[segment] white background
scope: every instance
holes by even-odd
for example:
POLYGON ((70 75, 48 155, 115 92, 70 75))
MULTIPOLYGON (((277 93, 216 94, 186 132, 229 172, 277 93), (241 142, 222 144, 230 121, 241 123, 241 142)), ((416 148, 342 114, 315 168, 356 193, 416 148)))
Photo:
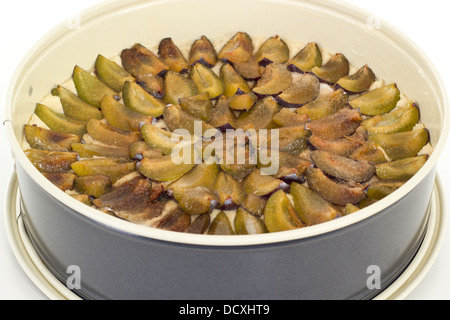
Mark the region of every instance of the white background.
MULTIPOLYGON (((18 64, 29 49, 48 31, 58 24, 73 18, 82 10, 103 1, 96 0, 74 0, 70 1, 52 0, 13 0, 15 1, 0 1, 0 123, 4 122, 4 102, 9 82, 18 64)), ((447 88, 450 88, 449 31, 450 33, 449 1, 439 0, 348 0, 346 1, 363 8, 393 25, 402 31, 422 48, 438 68, 447 88)), ((0 299, 47 299, 28 278, 23 272, 12 253, 5 232, 3 214, 0 220, 0 299)), ((445 300, 450 299, 450 238, 446 237, 441 252, 432 268, 425 278, 408 298, 421 300, 436 299, 445 300)), ((9 149, 2 126, 0 126, 0 148, 1 152, 0 161, 0 199, 2 212, 7 183, 14 169, 9 149)), ((450 151, 450 146, 442 156, 438 171, 444 182, 443 194, 447 197, 450 193, 449 171, 450 151)), ((175 23, 169 19, 167 23, 175 23)))

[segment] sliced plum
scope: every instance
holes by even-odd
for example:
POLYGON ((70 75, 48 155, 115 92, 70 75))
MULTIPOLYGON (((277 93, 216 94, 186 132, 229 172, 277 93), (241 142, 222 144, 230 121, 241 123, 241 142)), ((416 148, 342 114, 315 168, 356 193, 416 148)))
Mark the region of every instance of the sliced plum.
POLYGON ((317 120, 333 114, 342 109, 347 105, 348 101, 348 96, 341 88, 328 94, 323 95, 319 97, 313 101, 297 109, 296 112, 300 115, 306 115, 312 120, 317 120))
POLYGON ((291 86, 292 82, 292 75, 290 71, 288 71, 285 65, 278 63, 272 63, 266 67, 266 68, 260 79, 253 88, 252 91, 259 96, 273 96, 278 95, 291 86))
POLYGON ((350 71, 349 63, 346 57, 342 53, 337 53, 330 58, 327 62, 320 67, 315 67, 310 71, 313 73, 322 81, 329 84, 334 84, 340 79, 348 75, 350 71))
POLYGON ((169 68, 169 70, 180 73, 186 73, 190 69, 190 65, 180 50, 173 41, 172 38, 168 37, 161 40, 158 49, 158 54, 160 58, 169 68))
POLYGON ((124 106, 123 104, 116 100, 111 96, 105 96, 101 103, 101 107, 106 120, 110 125, 124 131, 130 132, 133 131, 139 131, 142 123, 152 123, 153 118, 134 111, 124 106))
POLYGON ((260 65, 265 66, 271 63, 278 63, 282 64, 288 61, 290 54, 289 48, 285 41, 283 40, 277 35, 269 38, 265 41, 257 51, 255 55, 256 60, 260 65))
POLYGON ((164 79, 164 101, 169 104, 178 104, 180 99, 183 98, 193 96, 199 94, 194 84, 191 79, 184 75, 172 71, 168 71, 164 79))
POLYGON ((258 98, 253 92, 245 93, 238 90, 235 95, 232 96, 228 98, 228 103, 230 108, 237 111, 247 111, 251 109, 255 104, 258 99, 258 98))
POLYGON ((260 169, 256 169, 248 176, 243 180, 242 184, 246 194, 254 194, 261 197, 265 198, 269 198, 272 194, 280 190, 288 191, 289 185, 283 181, 272 176, 262 174, 260 169))
POLYGON ((100 142, 91 142, 87 143, 76 143, 72 144, 72 150, 78 153, 80 158, 85 158, 104 157, 124 159, 129 159, 129 149, 126 147, 120 147, 112 145, 108 145, 100 142))
POLYGON ((230 108, 228 101, 226 97, 219 98, 210 112, 210 120, 208 124, 222 131, 229 129, 237 128, 236 119, 235 115, 230 108))
POLYGON ((267 199, 260 197, 255 194, 248 194, 246 197, 244 202, 242 206, 244 209, 253 215, 258 217, 262 217, 264 215, 264 211, 267 203, 267 199))
POLYGON ((65 191, 73 190, 74 188, 74 183, 76 176, 76 175, 70 172, 66 172, 68 173, 42 173, 47 179, 60 189, 60 190, 65 191))
POLYGON ((306 172, 306 176, 308 184, 311 189, 319 194, 328 201, 334 204, 344 206, 349 203, 356 204, 362 201, 366 196, 364 191, 365 187, 355 182, 340 182, 332 179, 325 175, 322 170, 313 168, 308 168, 306 172))
POLYGON ((189 64, 194 65, 200 63, 210 68, 214 67, 218 61, 217 53, 214 47, 210 41, 206 36, 202 36, 201 38, 196 40, 192 45, 189 54, 189 64))
POLYGON ((132 48, 123 50, 121 54, 121 58, 122 64, 125 70, 135 77, 139 75, 144 75, 148 74, 155 75, 163 75, 169 70, 169 66, 165 63, 151 51, 149 49, 138 43, 136 43, 132 48))
POLYGON ((72 163, 71 167, 74 172, 79 176, 83 176, 97 174, 101 174, 106 175, 110 177, 112 183, 115 183, 117 180, 130 173, 136 171, 135 162, 133 161, 124 161, 120 159, 110 158, 98 158, 96 159, 80 160, 72 163))
POLYGON ((287 108, 283 108, 283 109, 273 117, 273 121, 279 126, 284 127, 296 127, 305 126, 309 121, 309 117, 306 115, 300 115, 291 111, 287 108))
POLYGON ((159 158, 163 156, 163 151, 160 149, 153 148, 148 145, 145 141, 139 141, 132 143, 129 147, 129 157, 134 160, 141 160, 144 158, 159 158))
POLYGON ((152 180, 163 182, 177 179, 181 177, 188 172, 195 166, 194 161, 189 161, 186 163, 176 164, 172 159, 172 155, 168 155, 163 157, 150 159, 146 158, 137 163, 137 169, 145 176, 152 180))
POLYGON ((218 54, 218 58, 224 61, 228 61, 232 63, 239 63, 248 61, 252 57, 254 49, 253 42, 250 36, 246 33, 242 32, 238 32, 225 44, 218 54))
POLYGON ((285 192, 283 190, 279 190, 270 197, 266 205, 264 212, 264 221, 268 231, 272 233, 275 232, 287 231, 301 228, 306 226, 301 220, 285 192))
POLYGON ((215 193, 218 197, 220 209, 227 210, 235 209, 244 203, 244 201, 246 198, 246 194, 243 187, 241 183, 224 172, 221 171, 218 175, 214 188, 215 193))
POLYGON ((316 67, 320 68, 322 65, 322 54, 319 46, 315 43, 312 42, 307 44, 304 48, 289 61, 289 65, 288 67, 290 71, 303 73, 305 72, 309 72, 316 67))
POLYGON ((64 115, 72 119, 87 122, 90 118, 100 119, 104 118, 102 112, 98 108, 91 105, 80 98, 75 94, 62 86, 58 86, 51 92, 53 96, 58 96, 60 100, 63 110, 64 115))
POLYGON ((136 76, 136 83, 140 86, 147 92, 157 99, 162 100, 164 96, 164 80, 161 76, 157 76, 150 74, 140 74, 136 76))
POLYGON ((313 135, 325 139, 334 140, 339 139, 352 134, 360 127, 362 118, 360 113, 357 110, 345 108, 329 116, 316 120, 312 121, 307 124, 307 128, 311 131, 313 135))
POLYGON ((378 177, 383 180, 395 180, 406 181, 412 178, 426 163, 429 157, 430 156, 418 156, 415 157, 399 160, 384 163, 376 166, 376 172, 378 177))
POLYGON ((102 55, 98 55, 95 65, 95 69, 97 77, 108 86, 112 89, 117 92, 121 92, 126 81, 134 81, 134 77, 130 75, 127 71, 115 62, 107 58, 102 55))
POLYGON ((210 190, 204 187, 200 186, 198 187, 190 188, 185 190, 180 196, 178 200, 178 204, 183 211, 190 215, 199 215, 212 212, 218 205, 219 201, 215 194, 210 190))
POLYGON ((368 137, 367 132, 364 127, 360 126, 353 135, 342 138, 335 140, 329 140, 318 137, 314 135, 308 138, 309 143, 317 149, 323 151, 327 151, 340 156, 344 157, 348 157, 357 149, 366 144, 368 137))
POLYGON ((24 130, 26 139, 31 148, 43 150, 54 151, 71 151, 71 145, 74 143, 80 142, 81 140, 79 136, 73 134, 69 134, 61 133, 53 131, 47 129, 32 125, 26 125, 24 130))
POLYGON ((377 144, 382 147, 391 160, 399 160, 416 156, 423 148, 427 144, 429 140, 429 134, 428 130, 424 129, 419 129, 411 131, 389 134, 378 134, 370 135, 369 140, 377 144))
POLYGON ((386 134, 404 132, 411 131, 415 126, 418 122, 420 118, 420 113, 418 107, 412 102, 408 104, 395 109, 392 112, 381 115, 378 115, 371 118, 363 121, 362 124, 371 134, 386 134))
POLYGON ((290 194, 293 200, 293 204, 296 211, 301 219, 305 224, 310 226, 319 224, 334 220, 340 216, 340 214, 336 207, 316 193, 308 187, 297 183, 292 183, 290 194))
POLYGON ((288 108, 298 108, 302 106, 315 100, 318 96, 320 92, 320 83, 318 79, 314 76, 310 74, 302 74, 304 75, 297 76, 292 85, 276 97, 277 102, 282 106, 288 108))
POLYGON ((223 94, 227 97, 231 97, 239 91, 240 92, 247 93, 252 92, 246 80, 229 64, 223 64, 220 70, 220 78, 222 79, 224 86, 224 90, 223 94))
POLYGON ((257 101, 255 105, 248 111, 245 111, 240 114, 237 120, 237 126, 245 130, 252 128, 253 129, 269 129, 273 128, 277 126, 273 121, 273 117, 280 112, 281 108, 272 97, 268 97, 257 101))
POLYGON ((267 227, 265 225, 264 221, 260 218, 253 215, 245 210, 245 209, 241 207, 237 210, 234 222, 235 231, 237 235, 246 235, 261 234, 268 233, 267 227))
POLYGON ((260 79, 261 77, 262 72, 262 68, 256 59, 253 55, 248 61, 237 63, 233 63, 233 65, 236 70, 245 80, 250 81, 256 81, 260 79))
POLYGON ((49 173, 64 173, 70 170, 72 164, 78 160, 78 154, 74 152, 58 151, 53 151, 33 149, 29 149, 25 151, 25 154, 31 162, 40 172, 49 173))
POLYGON ((337 86, 343 89, 350 94, 362 93, 368 91, 372 85, 376 81, 376 77, 371 68, 367 64, 361 68, 354 74, 347 76, 343 77, 337 81, 337 86))
POLYGON ((102 100, 105 96, 111 96, 113 97, 118 96, 118 93, 109 87, 101 81, 96 77, 90 73, 78 66, 75 66, 73 73, 73 79, 78 95, 81 99, 95 107, 100 108, 100 104, 102 100))
POLYGON ((81 136, 86 133, 86 122, 73 119, 66 116, 58 112, 57 112, 45 105, 38 103, 35 109, 35 114, 48 126, 50 130, 60 133, 69 134, 73 134, 79 136, 81 136))
POLYGON ((118 129, 102 121, 95 119, 91 119, 87 124, 87 131, 89 135, 94 139, 103 143, 116 146, 127 147, 132 144, 140 140, 141 140, 141 135, 140 130, 138 131, 129 132, 118 129))
POLYGON ((112 186, 111 181, 109 176, 100 174, 93 174, 95 175, 80 176, 75 178, 74 185, 74 190, 81 194, 86 194, 93 197, 98 198, 103 195, 110 191, 112 186))
POLYGON ((207 93, 211 99, 215 99, 224 93, 225 88, 222 80, 213 70, 202 64, 197 64, 192 67, 190 74, 190 77, 196 88, 199 93, 207 93))
POLYGON ((232 225, 229 219, 225 213, 226 212, 220 211, 216 216, 212 222, 207 233, 210 235, 235 235, 232 225))
POLYGON ((326 151, 312 151, 311 157, 317 167, 327 174, 340 179, 349 181, 362 182, 368 181, 375 173, 375 169, 374 165, 366 161, 359 161, 344 157, 342 157, 326 151))
POLYGON ((123 86, 123 101, 125 106, 130 109, 146 116, 157 118, 162 116, 164 109, 167 105, 160 99, 156 98, 135 82, 127 81, 123 86))
POLYGON ((397 104, 400 99, 400 92, 395 84, 391 84, 371 91, 355 98, 349 101, 349 103, 354 109, 359 109, 361 113, 365 115, 372 116, 380 115, 391 112, 395 108, 397 104))
POLYGON ((376 165, 379 164, 384 163, 388 161, 384 150, 378 145, 374 143, 369 141, 364 144, 353 151, 349 156, 351 158, 360 161, 368 161, 376 165))
POLYGON ((187 233, 196 234, 205 234, 208 230, 209 226, 211 222, 211 215, 208 213, 204 213, 195 218, 185 232, 187 233))
POLYGON ((400 188, 405 184, 405 181, 378 181, 373 183, 368 187, 367 192, 367 196, 371 199, 377 200, 381 200, 388 196, 399 189, 400 188))
MULTIPOLYGON (((202 135, 206 131, 210 129, 214 129, 214 127, 189 113, 185 111, 178 105, 170 105, 165 108, 163 115, 163 118, 168 128, 172 131, 179 129, 184 129, 188 131, 192 135, 196 134, 195 129, 196 122, 201 124, 202 135)), ((213 108, 210 113, 213 115, 213 108)))
POLYGON ((209 94, 206 92, 191 97, 181 98, 179 104, 182 109, 187 112, 200 119, 205 121, 209 121, 211 117, 211 113, 212 103, 210 99, 209 94))

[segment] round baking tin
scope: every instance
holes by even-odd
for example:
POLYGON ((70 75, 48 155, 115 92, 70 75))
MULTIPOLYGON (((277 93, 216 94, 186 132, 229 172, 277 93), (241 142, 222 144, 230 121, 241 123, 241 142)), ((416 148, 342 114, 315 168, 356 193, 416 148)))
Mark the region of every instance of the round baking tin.
MULTIPOLYGON (((13 174, 10 180, 6 196, 5 211, 5 217, 8 239, 15 256, 25 273, 36 286, 51 300, 82 300, 77 294, 62 283, 53 275, 39 257, 28 235, 22 218, 21 199, 17 177, 13 174)), ((422 243, 414 258, 397 279, 387 288, 375 296, 372 300, 404 300, 416 288, 428 273, 435 261, 441 249, 446 230, 446 205, 442 193, 442 181, 437 175, 429 208, 429 219, 422 243)))
POLYGON ((21 216, 33 247, 54 276, 65 283, 67 265, 80 265, 83 273, 82 297, 96 299, 113 298, 174 299, 287 299, 336 298, 369 299, 375 297, 365 284, 368 266, 378 265, 382 271, 382 289, 389 288, 410 264, 422 244, 429 217, 428 208, 435 182, 437 163, 447 140, 450 126, 447 113, 448 100, 437 70, 420 49, 397 30, 383 21, 381 30, 369 30, 367 24, 368 13, 338 1, 300 0, 269 1, 257 0, 229 0, 224 8, 222 1, 206 0, 148 1, 122 0, 108 1, 82 13, 82 28, 68 31, 65 24, 56 28, 41 40, 24 59, 13 79, 8 97, 5 128, 12 147, 24 210, 21 216), (227 237, 183 234, 131 224, 84 205, 62 192, 35 169, 20 147, 24 127, 36 103, 54 84, 55 79, 67 79, 75 63, 90 69, 96 55, 100 53, 110 57, 139 40, 154 43, 169 35, 182 39, 201 36, 206 24, 210 38, 223 39, 239 29, 260 37, 276 32, 293 41, 308 41, 295 30, 307 30, 309 38, 337 51, 344 52, 356 66, 369 62, 379 77, 401 83, 401 91, 424 104, 422 120, 430 131, 434 152, 423 168, 397 192, 358 213, 320 225, 297 230, 264 235, 227 237), (250 12, 256 19, 269 13, 269 23, 255 25, 249 17, 250 12), (212 17, 210 13, 214 6, 224 14, 212 17), (166 24, 168 14, 179 23, 166 24), (226 14, 234 14, 233 25, 226 14), (154 25, 168 28, 158 32, 154 25), (194 11, 200 19, 192 19, 194 11), (178 28, 185 23, 190 28, 178 28))

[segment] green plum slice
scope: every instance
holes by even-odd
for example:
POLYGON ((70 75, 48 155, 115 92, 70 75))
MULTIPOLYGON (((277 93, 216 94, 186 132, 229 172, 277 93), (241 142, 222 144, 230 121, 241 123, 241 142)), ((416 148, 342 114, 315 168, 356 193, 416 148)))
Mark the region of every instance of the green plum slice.
POLYGON ((135 82, 131 81, 126 81, 123 86, 123 97, 124 105, 130 109, 134 111, 147 116, 156 118, 161 117, 163 113, 166 105, 162 100, 156 98, 152 95, 148 93, 145 89, 135 82))
POLYGON ((376 172, 378 177, 383 180, 391 180, 406 181, 412 178, 426 163, 429 157, 430 156, 419 156, 415 157, 383 163, 376 166, 376 172))
POLYGON ((109 145, 111 145, 123 147, 127 147, 132 144, 140 140, 141 140, 141 132, 137 131, 127 132, 114 127, 102 121, 95 119, 91 119, 87 124, 87 131, 90 136, 94 139, 109 145))
POLYGON ((208 232, 209 235, 235 235, 235 233, 232 226, 230 221, 226 214, 222 211, 220 211, 211 223, 208 232))
POLYGON ((153 159, 145 158, 141 161, 137 163, 137 167, 139 171, 142 174, 152 180, 163 182, 174 180, 180 178, 195 167, 194 161, 188 161, 191 163, 187 163, 176 164, 172 159, 171 154, 163 157, 153 159))
POLYGON ((101 143, 73 143, 72 146, 72 150, 78 153, 80 158, 84 158, 105 157, 112 158, 129 159, 129 149, 126 147, 120 147, 112 145, 108 145, 101 143))
POLYGON ((324 64, 320 67, 315 67, 310 71, 313 73, 322 81, 330 84, 334 84, 343 77, 348 76, 350 70, 350 66, 348 60, 342 53, 338 53, 333 56, 324 64))
POLYGON ((368 198, 376 200, 381 200, 388 196, 400 188, 405 184, 405 181, 378 181, 373 183, 369 186, 367 190, 367 194, 368 198))
POLYGON ((103 114, 98 108, 91 105, 80 98, 78 96, 62 86, 58 86, 51 91, 52 95, 59 97, 63 109, 64 115, 68 117, 76 120, 88 122, 87 121, 92 118, 99 119, 99 120, 103 119, 103 114))
POLYGON ((135 162, 125 161, 120 159, 112 158, 99 158, 95 159, 82 160, 72 163, 71 167, 75 173, 79 176, 83 176, 97 174, 101 174, 109 176, 112 184, 122 177, 136 170, 136 166, 135 162))
POLYGON ((213 70, 202 64, 195 64, 192 68, 190 72, 190 77, 196 88, 199 93, 208 93, 209 97, 212 99, 216 98, 223 94, 225 89, 224 84, 222 80, 213 70))
POLYGON ((290 54, 289 48, 285 41, 283 40, 277 35, 269 38, 264 42, 255 54, 256 61, 262 65, 267 65, 271 63, 278 63, 282 64, 288 61, 290 54))
POLYGON ((236 63, 245 62, 249 60, 253 54, 254 49, 253 42, 250 36, 246 33, 242 32, 238 32, 225 44, 218 54, 218 58, 224 61, 228 61, 232 63, 236 63))
POLYGON ((48 126, 50 130, 61 133, 72 134, 79 136, 81 136, 86 133, 86 124, 85 122, 73 119, 55 111, 48 107, 42 104, 38 103, 35 110, 35 114, 48 126))
POLYGON ((190 69, 190 65, 180 50, 175 44, 171 37, 162 39, 159 45, 158 50, 158 54, 161 59, 169 68, 169 70, 180 73, 185 73, 190 69))
POLYGON ((80 176, 75 178, 74 185, 74 189, 79 193, 88 195, 97 198, 108 192, 112 186, 111 181, 109 176, 100 174, 93 174, 95 175, 80 176))
POLYGON ((229 64, 223 64, 220 70, 220 77, 222 80, 224 85, 224 89, 223 93, 225 97, 231 97, 238 92, 248 93, 251 92, 249 85, 245 79, 229 64))
POLYGON ((208 67, 211 68, 217 64, 218 60, 217 52, 211 42, 207 37, 203 35, 200 39, 195 40, 191 47, 189 54, 189 63, 192 65, 199 63, 203 64, 208 67))
POLYGON ((302 106, 315 100, 318 96, 320 92, 320 83, 318 79, 314 76, 310 74, 304 74, 299 76, 299 78, 293 82, 291 86, 284 91, 278 96, 276 98, 277 102, 282 106, 288 108, 298 108, 302 106))
POLYGON ((278 95, 289 88, 291 85, 293 80, 291 72, 288 70, 284 64, 276 63, 270 63, 266 68, 261 78, 252 89, 255 94, 259 96, 271 96, 278 95))
POLYGON ((99 79, 112 89, 117 92, 123 91, 123 86, 126 81, 133 81, 134 77, 130 75, 127 71, 115 62, 107 58, 102 55, 98 55, 95 65, 96 74, 99 79))
POLYGON ((288 67, 291 71, 310 72, 313 68, 322 66, 322 54, 319 46, 315 43, 312 42, 307 44, 304 48, 291 59, 288 67))
POLYGON ((395 108, 397 104, 400 99, 400 92, 395 83, 368 92, 356 98, 349 101, 350 106, 356 109, 359 109, 361 113, 365 115, 372 116, 380 115, 391 112, 395 108))
POLYGON ((264 212, 264 221, 267 228, 270 233, 279 232, 293 230, 301 228, 305 226, 305 225, 301 220, 285 192, 283 190, 279 190, 271 196, 267 202, 264 212))
POLYGON ((169 104, 173 104, 175 105, 179 104, 179 100, 182 98, 194 96, 198 94, 198 92, 192 80, 182 74, 177 73, 173 71, 169 71, 165 76, 164 81, 164 101, 169 104))
POLYGON ((268 233, 267 227, 262 219, 255 216, 245 210, 244 208, 240 207, 237 211, 234 222, 235 229, 236 235, 248 235, 261 234, 268 233))
POLYGON ((413 129, 420 119, 420 114, 419 110, 415 104, 411 103, 397 108, 392 111, 392 112, 381 115, 378 115, 371 118, 363 121, 362 124, 371 134, 387 134, 411 131, 413 129))
POLYGON ((296 110, 297 114, 301 115, 305 115, 309 117, 312 121, 320 119, 333 114, 342 109, 347 105, 348 101, 348 95, 341 89, 340 89, 319 97, 313 101, 301 107, 296 110))
POLYGON ((214 187, 215 194, 217 195, 219 202, 219 207, 224 210, 233 209, 243 204, 246 198, 246 194, 243 187, 241 183, 224 172, 220 171, 217 177, 214 187))
POLYGON ((80 142, 81 138, 79 136, 72 134, 67 134, 53 131, 43 128, 38 127, 33 125, 26 125, 24 130, 26 139, 31 148, 43 150, 54 151, 71 151, 71 145, 74 143, 80 142))
POLYGON ((337 85, 342 88, 347 92, 352 94, 357 93, 362 93, 368 91, 372 85, 376 81, 376 77, 371 68, 366 65, 359 69, 356 73, 342 78, 337 81, 337 85))
POLYGON ((268 175, 262 175, 260 169, 256 169, 248 176, 243 180, 242 185, 244 189, 247 194, 254 194, 261 197, 269 197, 274 193, 279 190, 286 190, 290 187, 283 181, 272 176, 268 175))
POLYGON ((204 121, 209 121, 211 117, 211 113, 212 103, 209 94, 206 92, 195 96, 189 97, 184 98, 180 99, 179 104, 183 110, 204 121))

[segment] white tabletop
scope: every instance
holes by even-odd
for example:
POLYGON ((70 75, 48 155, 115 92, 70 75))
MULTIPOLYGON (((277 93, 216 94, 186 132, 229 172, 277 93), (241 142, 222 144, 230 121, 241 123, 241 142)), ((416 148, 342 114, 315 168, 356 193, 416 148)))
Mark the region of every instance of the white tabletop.
MULTIPOLYGON (((0 123, 4 122, 4 101, 9 82, 18 64, 29 49, 48 31, 58 24, 65 21, 74 21, 80 11, 103 1, 96 0, 61 1, 57 0, 16 0, 14 1, 1 1, 0 6, 0 28, 1 32, 0 71, 0 123)), ((450 60, 448 56, 449 48, 448 32, 450 31, 450 20, 448 16, 448 1, 436 0, 415 0, 403 1, 381 0, 374 1, 348 0, 346 1, 363 8, 374 14, 370 23, 379 23, 378 17, 387 21, 402 31, 420 46, 437 66, 446 85, 450 89, 450 60)), ((47 298, 24 273, 11 251, 5 232, 5 220, 2 214, 0 221, 0 300, 39 300, 47 298)), ((431 269, 421 283, 413 291, 407 299, 430 300, 450 300, 450 236, 445 237, 440 254, 431 269)), ((10 156, 9 147, 1 126, 0 149, 4 151, 0 159, 0 199, 3 209, 7 183, 14 169, 14 164, 10 156)), ((443 182, 442 196, 449 199, 450 191, 450 184, 448 180, 450 169, 447 165, 450 161, 450 145, 443 154, 438 170, 443 182)))

